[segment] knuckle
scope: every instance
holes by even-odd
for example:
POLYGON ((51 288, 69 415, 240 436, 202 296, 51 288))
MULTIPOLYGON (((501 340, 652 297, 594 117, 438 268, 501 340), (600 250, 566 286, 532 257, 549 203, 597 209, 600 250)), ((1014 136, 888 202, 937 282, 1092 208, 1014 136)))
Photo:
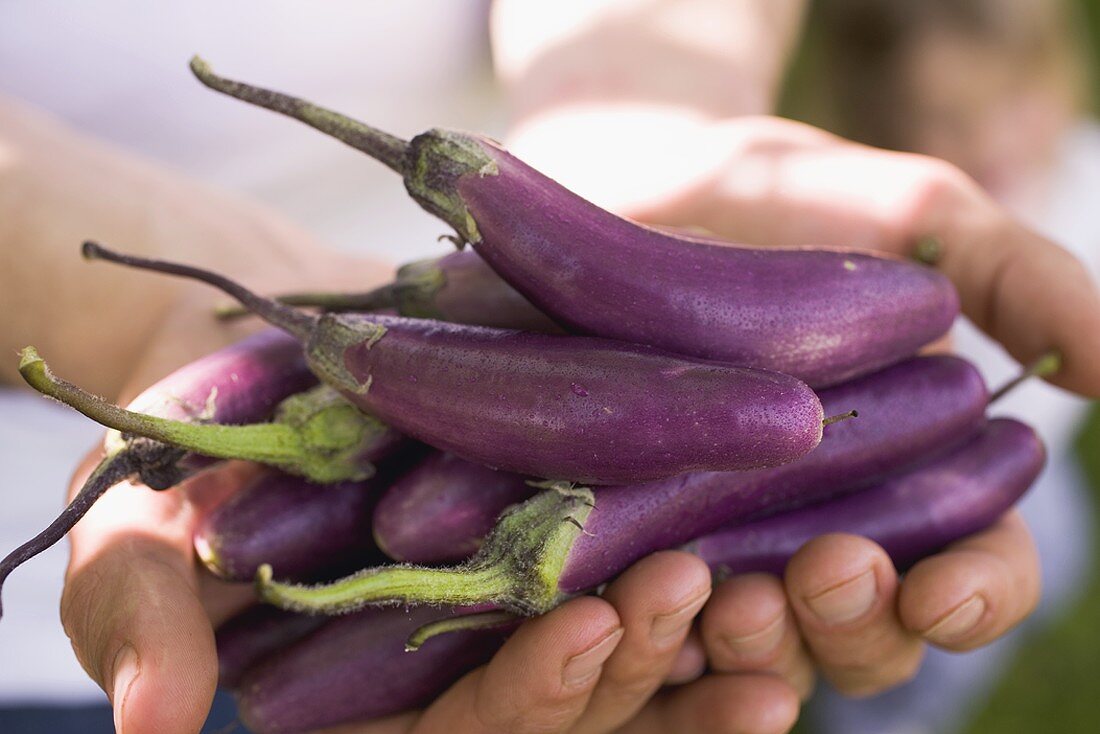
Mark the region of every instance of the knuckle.
POLYGON ((601 695, 609 695, 620 701, 635 701, 648 698, 660 684, 659 673, 663 672, 663 668, 654 666, 647 670, 638 669, 624 675, 605 676, 601 681, 601 695))
POLYGON ((976 188, 969 176, 956 166, 945 161, 921 155, 905 154, 909 164, 911 181, 907 204, 901 220, 904 233, 910 238, 929 234, 928 229, 944 222, 956 209, 960 201, 971 197, 976 188))
POLYGON ((567 729, 577 713, 575 703, 576 693, 563 688, 543 690, 520 707, 506 701, 504 706, 497 701, 485 706, 478 706, 476 715, 481 728, 487 731, 498 731, 519 734, 550 734, 567 729))
POLYGON ((923 658, 923 647, 916 647, 913 651, 908 650, 885 661, 857 663, 830 667, 826 674, 829 679, 841 692, 850 697, 861 698, 875 695, 904 684, 915 678, 920 669, 923 658))

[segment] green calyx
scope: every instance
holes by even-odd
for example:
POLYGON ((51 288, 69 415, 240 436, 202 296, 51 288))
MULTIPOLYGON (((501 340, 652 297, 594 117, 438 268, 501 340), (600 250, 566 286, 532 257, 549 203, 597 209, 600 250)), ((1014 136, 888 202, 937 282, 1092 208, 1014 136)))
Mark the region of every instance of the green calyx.
POLYGON ((323 382, 345 392, 364 396, 370 389, 370 378, 362 380, 348 369, 345 356, 348 350, 362 345, 368 350, 384 336, 387 330, 384 326, 365 320, 339 314, 324 314, 319 318, 306 346, 306 355, 312 370, 323 382))
POLYGON ((109 453, 115 455, 123 448, 140 447, 141 439, 148 439, 213 458, 250 460, 276 467, 319 483, 366 479, 374 473, 373 467, 362 458, 368 448, 388 430, 374 418, 360 412, 330 388, 322 386, 287 399, 281 405, 273 422, 244 425, 226 425, 165 419, 120 408, 55 376, 33 348, 28 346, 21 354, 20 371, 25 380, 38 391, 75 409, 103 425, 120 433, 109 442, 109 453))
POLYGON ((437 257, 409 263, 399 268, 392 288, 398 311, 402 316, 443 320, 436 303, 436 296, 446 284, 446 273, 439 267, 437 257))
POLYGON ((330 387, 322 385, 309 391, 289 397, 280 404, 273 422, 289 427, 298 437, 302 446, 300 467, 302 475, 314 481, 325 483, 348 480, 362 480, 374 474, 374 467, 361 458, 375 442, 389 429, 374 417, 364 413, 349 403, 330 387))
POLYGON ((476 243, 482 240, 477 225, 456 188, 461 177, 498 175, 497 164, 488 153, 484 141, 474 136, 463 133, 439 129, 434 129, 414 137, 409 143, 408 166, 404 176, 407 191, 423 208, 454 227, 460 241, 476 243))
POLYGON ((273 568, 262 565, 257 574, 257 589, 262 599, 284 609, 307 613, 342 614, 371 605, 400 604, 456 605, 491 604, 517 614, 534 615, 550 610, 566 598, 557 585, 568 557, 594 505, 591 489, 556 482, 552 488, 541 492, 503 515, 476 555, 463 564, 448 568, 433 568, 408 565, 396 565, 367 569, 331 583, 311 586, 279 583, 273 580, 273 568))

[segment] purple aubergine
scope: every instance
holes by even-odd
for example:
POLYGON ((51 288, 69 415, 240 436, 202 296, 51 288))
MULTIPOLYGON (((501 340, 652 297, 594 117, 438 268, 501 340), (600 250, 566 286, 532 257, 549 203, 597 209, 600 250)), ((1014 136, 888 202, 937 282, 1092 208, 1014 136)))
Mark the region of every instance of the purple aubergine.
POLYGON ((54 375, 33 347, 25 347, 21 354, 20 373, 26 382, 40 392, 70 406, 101 424, 129 437, 141 437, 205 457, 255 461, 321 483, 364 479, 374 474, 375 462, 404 443, 404 438, 374 417, 364 413, 328 385, 320 385, 290 396, 281 401, 270 421, 236 425, 219 424, 202 420, 178 420, 121 408, 54 375))
POLYGON ((406 642, 416 630, 446 615, 438 608, 368 610, 334 620, 287 648, 269 656, 243 676, 237 688, 239 714, 244 724, 257 734, 293 734, 357 720, 377 718, 420 706, 430 701, 467 671, 487 661, 502 643, 512 626, 454 631, 428 639, 415 653, 406 651, 406 642))
POLYGON ((87 241, 84 256, 201 280, 234 296, 257 315, 297 336, 306 346, 307 358, 316 375, 355 405, 401 433, 471 461, 499 469, 542 478, 598 484, 655 480, 692 471, 745 469, 783 464, 805 455, 819 443, 822 434, 823 410, 815 393, 800 380, 778 373, 680 358, 655 349, 605 339, 532 333, 371 314, 309 314, 258 296, 223 276, 190 266, 121 255, 87 241))
POLYGON ((268 655, 289 646, 324 624, 328 619, 317 615, 306 615, 283 611, 270 606, 254 606, 230 619, 216 630, 216 641, 219 665, 219 687, 234 689, 245 672, 268 655))
POLYGON ((262 474, 203 518, 195 532, 194 543, 199 557, 213 574, 230 581, 251 581, 262 563, 276 564, 289 576, 307 580, 332 569, 347 569, 350 562, 358 562, 353 568, 381 561, 384 557, 373 543, 370 519, 382 489, 372 480, 321 485, 277 471, 269 471, 262 474))
MULTIPOLYGON (((281 401, 316 384, 316 379, 308 368, 300 343, 279 331, 267 330, 199 359, 173 372, 144 391, 132 401, 131 407, 159 417, 188 422, 199 421, 222 424, 250 423, 267 419, 281 401)), ((212 459, 162 443, 111 432, 106 441, 106 455, 68 507, 46 530, 14 551, 0 562, 0 585, 15 568, 60 540, 106 490, 127 478, 135 475, 152 489, 166 489, 213 463, 212 459)))
POLYGON ((452 226, 498 274, 540 310, 569 331, 659 347, 672 353, 785 372, 821 388, 899 361, 947 332, 959 311, 959 299, 949 280, 930 268, 898 258, 839 249, 807 248, 778 250, 747 247, 648 228, 602 210, 509 154, 490 138, 435 128, 406 141, 339 114, 283 94, 220 78, 197 56, 190 67, 207 87, 300 120, 376 158, 403 176, 408 193, 424 208, 452 226))
POLYGON ((984 422, 987 393, 979 373, 959 357, 918 357, 821 393, 826 409, 855 408, 860 417, 828 426, 820 446, 798 461, 779 467, 748 472, 695 473, 641 485, 588 488, 566 484, 544 491, 504 514, 477 554, 464 565, 448 568, 427 568, 402 565, 368 569, 328 585, 311 587, 272 582, 273 568, 264 565, 258 577, 262 597, 278 606, 303 611, 337 612, 373 603, 497 604, 520 613, 542 613, 568 596, 598 587, 642 557, 657 550, 674 548, 733 522, 816 502, 856 489, 945 450, 973 435, 984 422))
POLYGON ((1003 418, 990 421, 975 437, 938 459, 848 496, 711 533, 690 543, 686 549, 700 556, 715 571, 726 575, 757 572, 782 574, 789 560, 805 543, 825 533, 849 533, 869 538, 882 546, 900 571, 953 542, 990 526, 1019 500, 1039 475, 1045 456, 1042 442, 1032 429, 1016 420, 1003 418))
MULTIPOLYGON (((287 305, 319 307, 330 312, 395 310, 398 315, 419 318, 427 318, 456 323, 551 333, 561 331, 559 327, 504 281, 472 249, 453 251, 445 256, 408 263, 398 269, 393 282, 371 291, 346 293, 298 293, 279 296, 277 300, 287 305)), ((232 318, 248 314, 247 309, 234 306, 219 309, 219 317, 232 318)))
POLYGON ((373 512, 373 534, 378 547, 393 560, 415 563, 439 563, 465 560, 477 550, 501 513, 510 506, 524 501, 539 491, 520 475, 495 470, 463 460, 451 454, 436 452, 395 481, 386 491, 373 512))

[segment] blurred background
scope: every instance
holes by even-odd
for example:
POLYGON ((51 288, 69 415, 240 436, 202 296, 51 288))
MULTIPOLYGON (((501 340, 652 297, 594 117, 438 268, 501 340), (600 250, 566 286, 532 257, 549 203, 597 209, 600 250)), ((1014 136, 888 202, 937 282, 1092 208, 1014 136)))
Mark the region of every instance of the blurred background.
MULTIPOLYGON (((779 113, 875 146, 923 153, 946 159, 964 169, 1015 214, 1083 259, 1096 275, 1100 252, 1100 130, 1095 121, 1100 108, 1100 3, 1094 0, 813 0, 805 20, 802 38, 788 68, 779 113)), ((1004 646, 1016 649, 989 667, 975 669, 989 684, 972 686, 949 674, 947 684, 986 690, 963 707, 960 730, 974 734, 1047 731, 1088 732, 1100 730, 1100 706, 1094 698, 1100 679, 1093 665, 1100 659, 1100 544, 1053 532, 1051 542, 1042 546, 1046 604, 1037 621, 1004 646), (1051 559, 1071 546, 1073 558, 1051 559)), ((1100 411, 1094 406, 1086 412, 1058 396, 1052 405, 1038 389, 1014 397, 1008 411, 1037 424, 1053 449, 1052 464, 1034 491, 1043 492, 1055 482, 1080 482, 1089 499, 1070 504, 1090 514, 1095 529, 1100 505, 1100 411)), ((960 350, 977 358, 988 375, 991 365, 1006 365, 997 349, 964 322, 956 332, 960 350)), ((805 719, 798 729, 815 730, 805 719)))
MULTIPOLYGON (((446 252, 442 227, 410 201, 391 173, 302 127, 208 92, 191 78, 185 61, 197 51, 234 76, 297 91, 405 136, 430 126, 470 128, 503 137, 507 120, 488 55, 486 0, 380 2, 345 0, 316 3, 264 2, 151 4, 137 0, 106 0, 93 4, 40 0, 6 0, 0 7, 0 95, 44 110, 82 133, 214 185, 258 199, 339 248, 399 263, 446 252)), ((1100 260, 1100 94, 1100 3, 1095 0, 813 0, 783 88, 779 113, 869 144, 939 156, 963 168, 1020 218, 1070 249, 1097 271, 1100 260)), ((1096 664, 1100 659, 1100 545, 1092 540, 1100 499, 1100 414, 1064 393, 1036 383, 1018 391, 998 409, 1035 423, 1051 447, 1051 465, 1029 499, 1029 518, 1041 538, 1046 588, 1044 606, 1028 626, 965 663, 931 660, 920 686, 854 705, 820 695, 799 727, 804 731, 871 731, 867 711, 897 732, 949 731, 931 710, 941 706, 967 733, 1100 732, 1096 664)), ((66 551, 59 546, 11 578, 0 633, 0 707, 70 706, 79 717, 104 699, 73 658, 56 615, 66 551)), ((0 543, 13 546, 55 512, 73 464, 99 437, 99 429, 77 415, 12 389, 0 388, 0 460, 8 470, 0 522, 0 543)), ((960 350, 978 361, 991 384, 998 384, 1018 369, 1000 350, 964 324, 956 335, 960 350)))

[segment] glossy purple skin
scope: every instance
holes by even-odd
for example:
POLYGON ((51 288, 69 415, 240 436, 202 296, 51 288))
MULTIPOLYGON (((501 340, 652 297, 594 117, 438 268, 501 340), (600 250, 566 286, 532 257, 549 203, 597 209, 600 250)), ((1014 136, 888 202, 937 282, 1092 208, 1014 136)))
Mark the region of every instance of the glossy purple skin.
POLYGON ((918 357, 820 393, 828 414, 857 409, 860 417, 828 426, 820 446, 802 459, 784 466, 751 472, 697 473, 639 486, 604 487, 596 489, 596 504, 585 524, 586 533, 578 537, 570 551, 557 585, 565 593, 583 592, 605 582, 642 557, 657 550, 673 548, 736 521, 745 520, 820 501, 853 490, 953 446, 974 433, 983 424, 987 398, 986 386, 973 366, 958 357, 918 357))
POLYGON ((387 328, 379 340, 354 342, 338 354, 356 384, 370 388, 342 391, 346 398, 401 433, 479 464, 536 477, 596 484, 639 482, 700 470, 736 470, 787 463, 807 453, 820 441, 822 413, 818 397, 803 383, 786 375, 679 358, 654 349, 596 338, 558 336, 368 314, 345 314, 339 318, 345 324, 368 322, 387 328))
POLYGON ((316 385, 317 379, 311 376, 299 343, 292 337, 276 329, 267 329, 194 361, 178 369, 141 393, 130 402, 128 409, 174 420, 192 420, 200 416, 211 421, 224 424, 250 422, 256 420, 253 416, 262 411, 270 415, 278 403, 290 395, 316 385), (210 404, 214 409, 211 414, 205 412, 210 404))
MULTIPOLYGON (((268 419, 282 400, 317 384, 317 380, 307 365, 300 343, 280 330, 268 329, 185 365, 142 392, 127 406, 132 410, 169 419, 191 421, 198 419, 224 424, 247 424, 268 419)), ((162 489, 175 484, 188 475, 211 465, 218 460, 190 453, 162 444, 141 440, 141 464, 150 468, 142 470, 142 479, 153 488, 162 489)))
POLYGON ((269 605, 261 605, 250 608, 224 623, 216 632, 216 641, 219 665, 219 687, 234 689, 245 672, 266 656, 297 641, 324 624, 328 618, 318 615, 309 615, 287 612, 269 605))
MULTIPOLYGON (((435 267, 443 274, 444 284, 432 299, 438 314, 423 314, 449 322, 552 333, 560 331, 559 327, 496 274, 473 250, 463 249, 446 255, 434 261, 431 265, 414 263, 405 268, 435 267)), ((418 315, 402 310, 403 315, 418 315)), ((401 272, 396 283, 401 284, 401 272)))
POLYGON ((1041 441, 1031 428, 1013 419, 991 420, 979 434, 944 457, 858 493, 711 534, 692 542, 688 549, 703 558, 712 569, 727 574, 764 572, 782 575, 789 559, 808 541, 824 533, 841 532, 867 537, 881 545, 901 571, 952 542, 989 527, 1020 499, 1038 475, 1046 458, 1041 441))
POLYGON ((946 332, 959 312, 958 296, 947 278, 929 268, 893 257, 831 249, 760 249, 658 231, 622 219, 591 204, 484 139, 475 137, 499 169, 496 174, 462 176, 456 187, 482 238, 471 245, 490 266, 545 314, 570 331, 654 346, 678 354, 779 371, 801 378, 814 387, 832 385, 901 360, 946 332))
POLYGON ((381 489, 374 480, 317 485, 300 478, 275 471, 267 471, 204 518, 195 533, 195 545, 199 556, 213 573, 227 580, 252 581, 260 564, 269 563, 281 578, 310 579, 333 568, 360 567, 381 562, 383 557, 374 544, 371 532, 371 517, 381 489))
POLYGON ((537 491, 520 475, 498 471, 460 459, 452 454, 438 452, 431 455, 395 482, 386 490, 374 511, 373 530, 376 544, 391 559, 414 563, 439 563, 463 560, 475 552, 501 512, 511 505, 525 500, 537 491))
POLYGON ((421 706, 437 696, 467 671, 489 660, 512 628, 450 632, 430 639, 414 654, 403 649, 408 636, 419 627, 448 615, 438 608, 422 607, 409 610, 393 607, 363 611, 336 619, 299 642, 267 658, 246 674, 237 689, 239 713, 246 726, 257 734, 292 734, 355 720, 376 718, 421 706))

